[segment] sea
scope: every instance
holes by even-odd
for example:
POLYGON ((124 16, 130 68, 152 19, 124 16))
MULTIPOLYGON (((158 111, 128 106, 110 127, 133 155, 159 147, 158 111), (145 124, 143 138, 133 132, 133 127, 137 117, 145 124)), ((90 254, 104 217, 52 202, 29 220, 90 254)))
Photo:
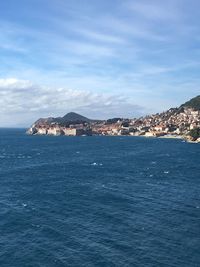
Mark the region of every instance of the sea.
POLYGON ((85 136, 81 137, 51 136, 30 136, 25 134, 25 129, 0 129, 0 267, 37 267, 92 266, 107 267, 118 266, 127 267, 200 267, 200 144, 187 143, 181 140, 122 136, 85 136))

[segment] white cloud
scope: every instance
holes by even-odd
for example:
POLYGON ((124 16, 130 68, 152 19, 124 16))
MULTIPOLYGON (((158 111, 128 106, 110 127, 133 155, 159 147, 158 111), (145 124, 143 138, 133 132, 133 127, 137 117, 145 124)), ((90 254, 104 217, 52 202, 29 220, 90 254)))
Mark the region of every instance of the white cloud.
POLYGON ((97 117, 124 116, 122 115, 133 116, 142 110, 131 103, 136 103, 158 111, 174 105, 174 101, 181 104, 184 94, 191 97, 195 95, 198 90, 199 56, 199 30, 198 26, 199 16, 197 17, 199 2, 195 1, 197 5, 187 3, 183 0, 171 0, 163 1, 159 0, 117 1, 86 1, 78 0, 79 4, 69 1, 58 0, 59 3, 49 3, 46 10, 28 10, 37 23, 28 23, 23 19, 16 19, 15 23, 5 16, 0 19, 0 69, 1 77, 18 77, 18 79, 0 79, 0 125, 17 125, 29 124, 40 116, 61 115, 72 110, 80 112, 89 117, 92 109, 92 116, 97 117), (119 97, 122 91, 127 98, 119 97), (81 90, 70 90, 66 88, 78 88, 81 90), (195 86, 190 86, 191 81, 195 81, 195 86), (177 84, 181 84, 181 89, 177 89, 177 84), (178 97, 173 97, 176 90, 178 97), (167 99, 164 103, 162 99, 167 99), (50 8, 51 12, 47 12, 50 8))
POLYGON ((92 118, 107 118, 115 116, 129 116, 133 117, 143 114, 143 108, 128 102, 126 98, 118 95, 92 93, 89 91, 67 89, 65 88, 53 88, 36 85, 27 80, 20 80, 12 78, 0 79, 0 111, 1 115, 0 122, 0 126, 14 126, 18 125, 21 126, 30 124, 39 117, 54 116, 61 116, 70 111, 83 112, 83 114, 92 118))

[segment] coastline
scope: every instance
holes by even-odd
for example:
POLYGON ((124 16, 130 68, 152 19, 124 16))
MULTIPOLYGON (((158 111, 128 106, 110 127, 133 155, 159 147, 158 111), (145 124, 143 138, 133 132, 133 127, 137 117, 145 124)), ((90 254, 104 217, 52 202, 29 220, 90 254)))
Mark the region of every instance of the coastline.
POLYGON ((147 138, 170 139, 176 139, 184 141, 182 142, 193 143, 200 144, 200 141, 195 140, 197 141, 190 140, 185 136, 179 135, 175 135, 169 134, 160 136, 156 136, 140 135, 107 135, 96 135, 98 134, 90 135, 71 135, 49 134, 41 134, 35 133, 37 134, 31 134, 26 131, 27 136, 28 135, 37 136, 52 136, 56 137, 60 136, 73 137, 83 137, 88 136, 92 137, 92 136, 113 137, 138 137, 147 138))
POLYGON ((154 137, 152 138, 167 139, 178 139, 188 143, 191 143, 200 144, 200 141, 196 140, 195 141, 187 139, 185 136, 179 135, 166 135, 155 137, 157 136, 145 136, 145 135, 143 136, 147 138, 151 138, 154 137))
POLYGON ((165 136, 160 136, 156 138, 167 139, 165 138, 170 139, 184 139, 184 137, 179 135, 163 135, 165 136))

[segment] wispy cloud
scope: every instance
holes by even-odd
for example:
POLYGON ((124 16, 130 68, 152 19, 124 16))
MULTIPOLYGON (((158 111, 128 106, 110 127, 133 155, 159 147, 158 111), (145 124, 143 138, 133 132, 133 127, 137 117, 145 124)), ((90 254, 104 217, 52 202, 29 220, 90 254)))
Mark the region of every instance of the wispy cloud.
POLYGON ((153 1, 144 0, 142 1, 132 1, 128 2, 128 6, 131 10, 135 12, 134 14, 140 16, 141 16, 146 19, 155 20, 166 21, 167 19, 168 23, 171 20, 178 20, 180 16, 180 11, 178 3, 179 3, 177 0, 171 1, 172 0, 166 1, 153 0, 153 1))
POLYGON ((76 32, 82 35, 92 41, 98 41, 102 43, 115 44, 125 44, 128 42, 125 40, 126 39, 116 35, 108 34, 103 33, 92 30, 81 29, 76 32))

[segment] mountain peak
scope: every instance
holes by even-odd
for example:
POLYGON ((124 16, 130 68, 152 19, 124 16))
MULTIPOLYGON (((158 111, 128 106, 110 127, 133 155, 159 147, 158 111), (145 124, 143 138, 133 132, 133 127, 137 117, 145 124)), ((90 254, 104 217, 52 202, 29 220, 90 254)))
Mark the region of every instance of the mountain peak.
POLYGON ((62 117, 62 120, 69 122, 71 121, 76 122, 76 121, 83 122, 90 122, 91 120, 86 117, 83 116, 77 113, 73 112, 70 112, 66 114, 66 115, 62 117))

